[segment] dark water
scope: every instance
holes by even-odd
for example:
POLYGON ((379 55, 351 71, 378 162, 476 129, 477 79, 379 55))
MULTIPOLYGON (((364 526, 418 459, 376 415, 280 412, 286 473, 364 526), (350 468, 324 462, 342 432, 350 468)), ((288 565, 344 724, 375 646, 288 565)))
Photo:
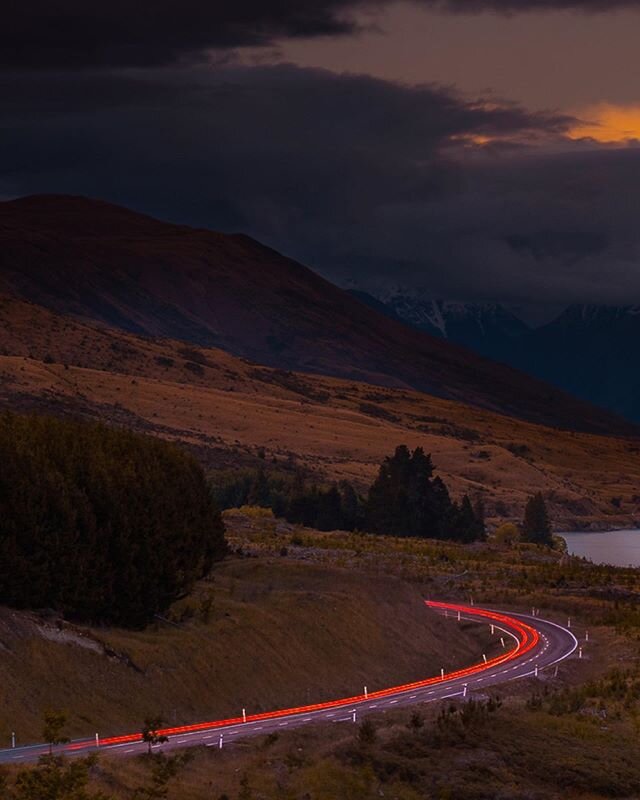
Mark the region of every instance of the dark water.
POLYGON ((622 530, 600 533, 582 532, 562 533, 561 536, 566 540, 569 554, 585 557, 596 563, 620 566, 631 566, 640 567, 640 530, 622 530))

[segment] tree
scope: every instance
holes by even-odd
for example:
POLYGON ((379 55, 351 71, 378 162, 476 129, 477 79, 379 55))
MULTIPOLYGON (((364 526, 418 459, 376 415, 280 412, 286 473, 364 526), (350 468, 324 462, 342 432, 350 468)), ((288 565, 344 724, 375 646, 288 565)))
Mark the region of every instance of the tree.
POLYGON ((342 520, 341 527, 345 530, 351 531, 360 528, 362 524, 362 501, 352 485, 347 481, 342 480, 339 485, 341 500, 342 520))
POLYGON ((145 759, 151 766, 149 785, 137 787, 134 791, 132 800, 163 800, 168 797, 170 781, 177 776, 182 769, 193 759, 193 754, 190 750, 170 756, 160 753, 153 755, 149 760, 145 759))
POLYGON ((493 537, 496 543, 508 547, 512 547, 520 538, 520 531, 515 523, 502 523, 496 530, 493 537))
POLYGON ((341 528, 342 518, 341 496, 336 485, 334 484, 326 491, 318 493, 315 526, 318 530, 327 531, 335 530, 341 528))
POLYGON ((477 541, 485 538, 484 522, 475 512, 468 497, 464 497, 460 505, 453 503, 446 486, 439 476, 433 477, 434 467, 430 456, 420 447, 411 452, 405 445, 396 448, 394 455, 385 459, 374 482, 369 491, 364 524, 364 529, 372 532, 398 536, 450 539, 463 542, 477 541))
POLYGON ((247 501, 249 505, 261 507, 268 507, 270 503, 270 489, 264 469, 261 467, 258 471, 251 487, 247 501))
POLYGON ((141 628, 191 589, 226 552, 223 523, 201 467, 190 454, 167 442, 98 424, 45 417, 0 413, 0 603, 22 608, 53 608, 72 618, 141 628))
POLYGON ((61 757, 47 756, 36 767, 21 770, 16 777, 14 793, 2 793, 3 800, 110 800, 110 797, 99 791, 94 793, 88 789, 90 770, 96 763, 97 758, 94 754, 86 758, 67 761, 61 757))
POLYGON ((69 742, 69 738, 65 735, 62 732, 67 723, 67 717, 66 713, 62 711, 49 709, 45 711, 43 719, 44 721, 42 734, 43 740, 49 744, 49 754, 52 754, 54 746, 64 744, 69 742))
POLYGON ((366 529, 376 533, 400 536, 438 536, 434 526, 437 521, 436 505, 432 483, 433 467, 430 456, 426 455, 422 448, 417 448, 412 452, 403 444, 396 448, 394 455, 386 458, 380 467, 377 478, 369 489, 366 512, 366 529))
POLYGON ((522 527, 522 537, 524 541, 543 546, 552 546, 553 543, 551 526, 545 501, 540 491, 529 498, 525 508, 524 519, 522 527))
POLYGON ((374 744, 377 738, 377 731, 373 722, 367 718, 359 726, 357 735, 358 741, 361 745, 368 746, 374 744))
POLYGON ((452 508, 451 519, 452 538, 463 543, 468 543, 474 541, 480 541, 486 539, 486 533, 484 522, 476 516, 469 497, 465 495, 460 505, 454 504, 452 508))
POLYGON ((149 717, 144 720, 144 725, 141 733, 143 741, 147 743, 148 747, 148 753, 151 754, 153 745, 161 744, 168 741, 168 736, 162 733, 161 730, 164 724, 164 720, 160 717, 149 717))

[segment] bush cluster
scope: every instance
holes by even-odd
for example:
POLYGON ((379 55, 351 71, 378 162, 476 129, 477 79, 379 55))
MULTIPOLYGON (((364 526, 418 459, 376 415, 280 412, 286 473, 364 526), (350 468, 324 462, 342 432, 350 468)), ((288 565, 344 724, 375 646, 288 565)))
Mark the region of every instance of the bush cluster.
POLYGON ((16 607, 49 608, 81 620, 139 627, 191 588, 225 552, 224 527, 201 468, 193 457, 167 442, 98 424, 6 413, 0 417, 0 601, 16 607))
POLYGON ((219 473, 213 477, 214 495, 221 508, 241 507, 246 504, 271 508, 276 516, 322 531, 353 530, 404 537, 418 537, 470 542, 485 539, 485 529, 481 507, 474 509, 467 495, 459 503, 452 501, 446 486, 439 477, 434 477, 434 467, 430 457, 419 447, 412 452, 405 446, 398 446, 393 455, 385 459, 365 498, 359 495, 349 482, 344 481, 325 487, 309 484, 302 474, 290 475, 266 472, 264 468, 253 471, 219 473))

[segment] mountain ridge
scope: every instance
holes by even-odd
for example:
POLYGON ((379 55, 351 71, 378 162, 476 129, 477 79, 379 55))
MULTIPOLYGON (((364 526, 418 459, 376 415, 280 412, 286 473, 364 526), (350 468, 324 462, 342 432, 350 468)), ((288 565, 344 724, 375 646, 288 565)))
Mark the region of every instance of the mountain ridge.
POLYGON ((167 337, 219 348, 268 366, 360 380, 385 386, 410 387, 442 397, 456 399, 514 416, 559 427, 620 434, 635 433, 635 429, 624 421, 512 369, 481 358, 460 347, 416 331, 373 310, 308 268, 243 234, 226 234, 164 222, 102 201, 76 197, 39 195, 0 203, 0 281, 12 295, 62 313, 150 337, 167 337))
POLYGON ((427 298, 422 291, 383 292, 372 296, 362 289, 352 293, 379 310, 416 328, 450 340, 489 358, 510 365, 583 399, 640 423, 640 381, 635 377, 640 370, 640 361, 635 344, 640 338, 640 304, 619 305, 575 304, 567 306, 559 315, 542 325, 530 328, 504 306, 497 304, 458 303, 427 298))

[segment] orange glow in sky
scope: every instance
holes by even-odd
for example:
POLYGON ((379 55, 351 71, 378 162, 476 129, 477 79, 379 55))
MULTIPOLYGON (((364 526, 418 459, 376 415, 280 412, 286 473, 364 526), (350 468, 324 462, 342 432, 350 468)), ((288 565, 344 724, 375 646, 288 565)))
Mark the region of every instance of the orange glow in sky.
POLYGON ((640 140, 640 105, 620 106, 609 104, 602 104, 581 110, 576 116, 582 121, 570 130, 568 134, 572 139, 590 138, 603 143, 622 143, 632 140, 640 140))

